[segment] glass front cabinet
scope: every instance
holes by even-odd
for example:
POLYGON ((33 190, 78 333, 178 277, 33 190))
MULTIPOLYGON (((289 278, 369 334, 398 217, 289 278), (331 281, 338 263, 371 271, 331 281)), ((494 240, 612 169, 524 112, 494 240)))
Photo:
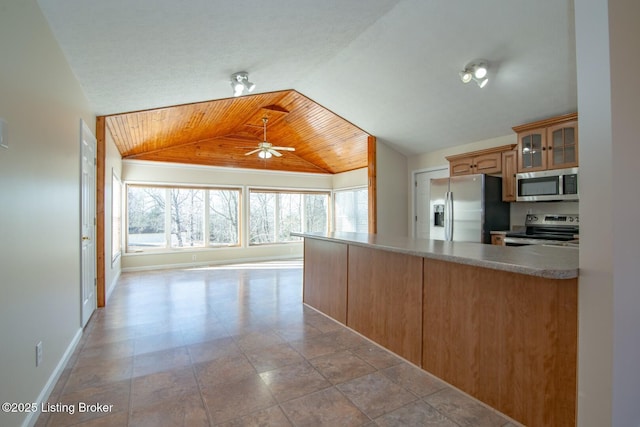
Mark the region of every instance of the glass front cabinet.
POLYGON ((530 172, 551 169, 569 168, 578 166, 578 130, 577 113, 561 116, 515 127, 513 129, 518 135, 517 154, 518 152, 517 166, 518 172, 530 172))

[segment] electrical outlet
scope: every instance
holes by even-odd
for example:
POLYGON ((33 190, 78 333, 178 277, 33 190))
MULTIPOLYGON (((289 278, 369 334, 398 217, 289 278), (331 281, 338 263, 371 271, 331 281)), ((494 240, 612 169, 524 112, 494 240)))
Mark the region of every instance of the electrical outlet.
POLYGON ((41 341, 36 344, 36 367, 38 367, 42 362, 43 352, 42 345, 42 341, 41 341))
POLYGON ((193 254, 192 257, 192 261, 196 261, 197 259, 197 255, 193 254))

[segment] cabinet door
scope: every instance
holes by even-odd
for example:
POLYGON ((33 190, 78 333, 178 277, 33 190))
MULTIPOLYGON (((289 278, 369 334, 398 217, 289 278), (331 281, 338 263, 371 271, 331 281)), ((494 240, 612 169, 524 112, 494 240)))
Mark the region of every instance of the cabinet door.
POLYGON ((552 169, 574 167, 578 167, 578 134, 577 121, 572 121, 552 126, 548 128, 548 138, 547 143, 548 147, 547 154, 547 168, 552 169))
POLYGON ((503 246, 505 245, 504 240, 504 235, 498 234, 492 234, 491 237, 491 244, 494 245, 499 245, 503 246))
POLYGON ((464 158, 457 159, 450 162, 450 176, 454 176, 467 175, 474 173, 473 162, 473 157, 466 157, 464 158))
POLYGON ((507 151, 502 153, 502 200, 506 202, 516 202, 516 180, 517 160, 516 151, 507 151))
POLYGON ((546 153, 546 129, 543 128, 521 133, 518 136, 518 172, 528 172, 540 170, 545 170, 547 167, 546 162, 547 158, 546 153))
POLYGON ((502 153, 498 152, 496 153, 492 153, 481 155, 474 157, 473 173, 482 173, 487 174, 500 173, 502 170, 502 153))

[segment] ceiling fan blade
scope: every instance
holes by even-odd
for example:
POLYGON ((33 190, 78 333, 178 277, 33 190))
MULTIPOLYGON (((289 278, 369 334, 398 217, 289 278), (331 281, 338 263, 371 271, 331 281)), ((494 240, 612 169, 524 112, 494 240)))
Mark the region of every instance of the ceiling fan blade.
POLYGON ((270 149, 266 150, 272 154, 277 157, 281 157, 283 155, 274 149, 272 148, 268 148, 270 149))
POLYGON ((282 151, 295 151, 295 148, 293 147, 285 147, 273 146, 272 149, 274 149, 282 151))
POLYGON ((261 148, 258 148, 249 152, 245 153, 245 156, 248 156, 258 152, 262 150, 261 148))

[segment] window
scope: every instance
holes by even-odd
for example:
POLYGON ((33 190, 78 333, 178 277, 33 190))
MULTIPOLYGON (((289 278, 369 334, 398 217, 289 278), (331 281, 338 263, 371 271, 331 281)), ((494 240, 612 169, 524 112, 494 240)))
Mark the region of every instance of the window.
POLYGON ((231 246, 239 244, 239 228, 240 206, 240 191, 236 190, 209 190, 209 246, 231 246))
POLYGON ((112 172, 112 221, 111 225, 112 243, 112 264, 116 261, 121 254, 122 222, 122 207, 121 203, 122 199, 122 184, 119 178, 113 170, 112 172))
POLYGON ((334 196, 334 231, 341 232, 355 232, 368 233, 368 189, 364 187, 355 189, 335 191, 334 196))
POLYGON ((290 232, 326 232, 328 228, 328 207, 329 193, 323 192, 302 192, 259 190, 251 190, 249 201, 249 220, 250 224, 249 237, 249 245, 272 243, 300 241, 299 237, 290 236, 290 232))
POLYGON ((164 188, 142 187, 129 185, 127 193, 127 211, 128 215, 127 220, 128 227, 127 234, 127 251, 138 251, 151 248, 167 248, 167 239, 165 235, 165 217, 166 191, 164 188))
POLYGON ((172 188, 169 192, 171 207, 171 248, 196 247, 204 247, 204 190, 200 189, 172 188))
POLYGON ((181 249, 226 246, 239 245, 240 189, 235 189, 173 187, 156 187, 137 185, 127 185, 127 252, 136 252, 156 249, 181 249))

